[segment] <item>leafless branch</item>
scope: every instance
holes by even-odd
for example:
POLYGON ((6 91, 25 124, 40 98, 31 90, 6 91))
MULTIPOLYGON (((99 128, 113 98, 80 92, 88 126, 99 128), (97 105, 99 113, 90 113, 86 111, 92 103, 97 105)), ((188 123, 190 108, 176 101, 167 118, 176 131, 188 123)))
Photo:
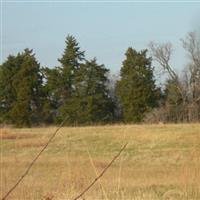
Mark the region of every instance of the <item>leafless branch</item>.
POLYGON ((66 122, 67 118, 65 118, 61 123, 60 125, 51 136, 47 142, 42 148, 40 151, 31 162, 28 166, 25 171, 22 175, 17 181, 9 190, 2 198, 2 200, 6 200, 7 198, 16 188, 22 181, 27 175, 33 166, 44 151, 48 146, 53 139, 64 124, 66 122))
POLYGON ((190 88, 192 96, 191 98, 192 100, 192 104, 197 103, 199 103, 198 102, 200 98, 200 41, 195 32, 189 32, 185 39, 182 39, 183 48, 186 50, 189 56, 190 60, 189 64, 187 65, 188 67, 188 71, 190 76, 189 79, 190 88))
POLYGON ((192 32, 188 33, 188 34, 186 38, 181 40, 183 45, 183 47, 188 53, 192 60, 194 64, 195 65, 200 67, 200 41, 198 40, 196 35, 195 32, 192 32))
POLYGON ((172 79, 177 79, 177 76, 175 72, 172 67, 171 67, 169 63, 170 61, 173 49, 172 50, 172 45, 171 43, 161 44, 156 43, 152 42, 149 45, 152 55, 155 61, 159 63, 164 70, 168 72, 172 79))
POLYGON ((179 80, 178 76, 170 64, 170 61, 173 49, 172 48, 172 44, 170 43, 160 44, 152 42, 149 45, 151 52, 152 55, 154 60, 159 63, 159 64, 163 69, 165 71, 169 74, 170 78, 176 82, 178 83, 175 85, 179 92, 182 97, 183 100, 185 100, 185 97, 182 90, 179 80))
POLYGON ((128 143, 126 143, 120 150, 113 158, 110 162, 102 171, 89 185, 85 188, 82 192, 72 199, 72 200, 76 200, 80 198, 94 185, 104 174, 111 166, 114 162, 120 155, 126 147, 128 143))

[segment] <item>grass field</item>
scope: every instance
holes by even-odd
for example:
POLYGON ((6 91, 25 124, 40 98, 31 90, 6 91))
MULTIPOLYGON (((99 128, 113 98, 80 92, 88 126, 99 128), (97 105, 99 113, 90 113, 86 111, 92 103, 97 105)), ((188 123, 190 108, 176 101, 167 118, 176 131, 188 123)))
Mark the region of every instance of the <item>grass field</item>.
MULTIPOLYGON (((62 128, 31 170, 29 174, 10 196, 8 199, 26 200, 41 199, 61 199, 70 200, 83 190, 104 168, 107 164, 120 149, 124 143, 129 142, 127 147, 118 159, 97 183, 86 193, 82 199, 89 200, 101 199, 110 200, 193 200, 200 200, 200 124, 161 125, 121 125, 89 127, 69 128, 62 128)), ((1 134, 1 177, 0 198, 12 186, 24 171, 27 166, 33 158, 40 150, 57 127, 50 127, 48 128, 14 129, 4 128, 0 130, 1 134)))

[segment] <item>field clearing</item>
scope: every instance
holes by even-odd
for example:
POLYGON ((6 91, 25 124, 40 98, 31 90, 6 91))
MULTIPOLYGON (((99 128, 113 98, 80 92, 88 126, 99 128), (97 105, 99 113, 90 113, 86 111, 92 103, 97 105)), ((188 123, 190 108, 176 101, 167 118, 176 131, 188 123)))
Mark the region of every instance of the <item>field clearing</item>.
MULTIPOLYGON (((61 129, 56 137, 39 159, 28 175, 10 196, 8 199, 24 200, 51 199, 56 200, 61 199, 70 200, 78 194, 101 172, 120 149, 124 143, 128 142, 128 146, 118 159, 97 183, 86 193, 82 199, 89 200, 101 199, 110 200, 193 200, 200 200, 200 124, 186 124, 168 125, 160 124, 158 125, 114 125, 90 127, 65 127, 61 129)), ((43 146, 57 127, 47 127, 49 128, 14 129, 4 128, 0 129, 1 137, 1 177, 0 198, 12 186, 21 175, 30 162, 43 146)))

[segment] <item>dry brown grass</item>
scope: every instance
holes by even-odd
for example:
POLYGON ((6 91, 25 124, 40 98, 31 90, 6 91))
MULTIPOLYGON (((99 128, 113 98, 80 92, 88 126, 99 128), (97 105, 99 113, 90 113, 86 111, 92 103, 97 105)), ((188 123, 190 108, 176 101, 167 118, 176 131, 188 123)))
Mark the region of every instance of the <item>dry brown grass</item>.
MULTIPOLYGON (((200 124, 191 124, 169 125, 159 124, 161 125, 121 125, 73 128, 63 128, 52 143, 44 153, 22 183, 13 193, 9 198, 18 200, 37 199, 55 200, 62 199, 70 199, 85 188, 95 177, 107 164, 120 148, 122 144, 128 141, 129 145, 122 155, 102 178, 88 193, 84 195, 83 199, 88 200, 100 199, 121 200, 200 200, 200 124)), ((1 180, 0 195, 1 197, 17 179, 40 149, 55 129, 55 127, 50 128, 18 129, 5 129, 1 130, 1 136, 3 136, 1 142, 1 180), (13 134, 17 136, 11 139, 4 136, 13 134), (24 138, 20 138, 24 133, 24 138), (31 137, 27 136, 30 133, 31 137)))
POLYGON ((35 137, 35 135, 30 133, 24 132, 14 132, 12 129, 8 128, 1 128, 0 131, 0 138, 3 139, 9 139, 13 140, 18 139, 24 139, 31 138, 35 137))

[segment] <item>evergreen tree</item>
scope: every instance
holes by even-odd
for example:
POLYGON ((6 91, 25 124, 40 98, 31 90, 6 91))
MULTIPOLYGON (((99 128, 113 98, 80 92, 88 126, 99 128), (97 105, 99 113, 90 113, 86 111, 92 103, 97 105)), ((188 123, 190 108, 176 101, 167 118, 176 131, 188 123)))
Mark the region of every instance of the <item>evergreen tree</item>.
POLYGON ((98 65, 95 58, 90 61, 86 61, 86 63, 81 65, 81 66, 77 73, 75 81, 76 81, 76 92, 75 97, 73 102, 76 103, 76 116, 77 123, 82 123, 86 124, 102 122, 107 122, 113 120, 114 108, 114 103, 109 95, 108 86, 109 79, 107 78, 109 70, 103 65, 98 65))
POLYGON ((80 62, 84 60, 84 52, 82 51, 80 51, 80 47, 77 45, 79 45, 75 38, 72 36, 68 35, 65 42, 66 43, 66 47, 63 54, 61 59, 58 59, 58 60, 61 64, 61 69, 60 67, 61 73, 61 83, 63 87, 62 88, 62 94, 64 99, 73 95, 73 91, 75 88, 73 87, 74 83, 74 78, 78 69, 80 68, 80 62))
POLYGON ((184 108, 182 95, 181 94, 179 90, 180 87, 181 89, 180 81, 179 83, 178 79, 169 79, 166 81, 165 88, 165 105, 167 117, 167 121, 174 122, 179 122, 184 120, 184 109, 186 109, 186 107, 184 108))
POLYGON ((116 92, 120 102, 122 111, 122 117, 125 122, 139 122, 143 119, 145 112, 149 111, 152 107, 156 106, 157 100, 157 90, 155 84, 153 73, 153 69, 151 66, 151 58, 147 58, 147 50, 142 50, 140 53, 130 47, 126 52, 126 58, 123 63, 120 73, 120 79, 117 83, 116 88, 116 92))
POLYGON ((58 108, 59 115, 58 119, 62 120, 64 119, 67 114, 68 116, 68 121, 74 121, 75 119, 74 112, 72 112, 64 113, 68 110, 72 110, 76 109, 77 103, 78 102, 74 102, 74 94, 76 93, 75 80, 76 74, 80 67, 81 62, 84 60, 84 52, 79 50, 81 49, 80 48, 76 40, 73 36, 68 35, 65 42, 66 43, 66 47, 63 54, 61 59, 57 60, 61 63, 61 67, 55 72, 60 75, 59 79, 57 83, 57 89, 56 89, 59 94, 59 110, 58 108))
POLYGON ((60 68, 57 67, 53 68, 46 68, 48 67, 44 68, 43 67, 42 71, 44 78, 45 81, 43 89, 43 93, 45 97, 44 99, 43 112, 42 116, 45 123, 51 123, 56 122, 56 118, 58 115, 58 109, 61 104, 61 102, 60 97, 62 93, 62 88, 63 86, 61 84, 62 82, 60 78, 61 76, 61 72, 60 68))
POLYGON ((66 47, 63 54, 61 59, 58 59, 62 66, 51 69, 45 68, 43 70, 45 78, 45 86, 44 86, 47 96, 48 101, 47 108, 44 115, 48 116, 52 114, 52 115, 56 116, 56 120, 61 121, 67 117, 67 123, 70 124, 91 124, 89 123, 111 120, 113 119, 113 102, 109 96, 107 86, 108 80, 107 75, 109 70, 104 67, 104 65, 99 65, 96 63, 96 59, 83 63, 85 60, 84 56, 84 52, 80 50, 78 43, 73 36, 67 36, 65 43, 66 43, 66 47), (48 113, 48 110, 51 110, 51 113, 48 113))
POLYGON ((41 115, 42 105, 41 101, 42 83, 42 77, 40 71, 40 66, 38 62, 36 61, 35 56, 36 55, 32 54, 32 50, 26 49, 25 49, 23 53, 19 55, 22 59, 22 62, 17 73, 15 75, 13 79, 13 84, 16 94, 16 101, 14 102, 10 111, 12 120, 17 126, 31 126, 32 123, 39 123, 41 119, 41 115))
POLYGON ((14 82, 15 76, 18 72, 23 61, 23 60, 20 54, 16 55, 18 56, 11 56, 13 55, 8 56, 7 60, 1 65, 0 66, 0 122, 3 122, 12 123, 10 110, 15 102, 17 97, 16 96, 16 91, 14 86, 14 82))

